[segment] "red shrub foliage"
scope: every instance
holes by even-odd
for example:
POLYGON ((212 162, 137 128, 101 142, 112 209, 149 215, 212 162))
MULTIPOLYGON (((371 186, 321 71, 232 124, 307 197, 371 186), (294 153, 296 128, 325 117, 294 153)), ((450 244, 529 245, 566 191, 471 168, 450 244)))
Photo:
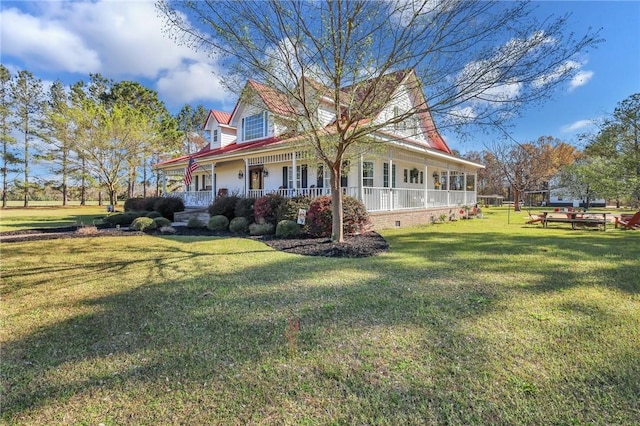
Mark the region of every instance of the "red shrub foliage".
POLYGON ((278 194, 268 194, 256 200, 254 204, 254 214, 256 223, 269 223, 275 226, 281 219, 281 208, 285 202, 285 198, 278 194))
MULTIPOLYGON (((332 205, 330 196, 321 196, 312 201, 307 214, 307 232, 312 235, 317 236, 330 236, 332 225, 332 205)), ((364 204, 356 198, 348 196, 343 196, 343 231, 347 234, 356 234, 368 231, 371 227, 371 223, 364 204)))

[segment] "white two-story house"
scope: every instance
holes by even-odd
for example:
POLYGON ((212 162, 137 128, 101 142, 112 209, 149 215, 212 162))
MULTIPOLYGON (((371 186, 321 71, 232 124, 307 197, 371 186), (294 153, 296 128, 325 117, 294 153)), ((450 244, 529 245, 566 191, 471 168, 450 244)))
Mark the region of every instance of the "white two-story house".
MULTIPOLYGON (((211 204, 215 197, 236 194, 256 198, 269 193, 279 193, 287 197, 302 195, 316 196, 330 193, 329 171, 301 142, 300 134, 293 136, 286 124, 290 110, 280 93, 269 87, 250 80, 232 112, 210 111, 203 128, 210 143, 196 154, 185 155, 155 164, 155 168, 163 173, 163 196, 181 197, 187 207, 205 207, 211 204), (200 166, 193 171, 190 185, 174 185, 182 180, 191 158, 200 166), (251 96, 251 102, 245 101, 244 96, 251 96)), ((373 135, 378 148, 350 159, 343 164, 341 185, 343 193, 359 198, 365 205, 376 223, 375 216, 393 218, 392 225, 401 226, 433 220, 435 214, 458 212, 459 207, 475 205, 477 196, 477 170, 484 166, 454 155, 436 128, 430 113, 423 111, 398 123, 381 128, 373 135)), ((416 93, 415 74, 412 70, 397 73, 393 79, 392 100, 377 110, 371 121, 384 123, 401 111, 408 111, 413 101, 426 104, 423 93, 416 93)), ((316 111, 323 125, 330 126, 336 119, 331 99, 320 96, 316 111)))

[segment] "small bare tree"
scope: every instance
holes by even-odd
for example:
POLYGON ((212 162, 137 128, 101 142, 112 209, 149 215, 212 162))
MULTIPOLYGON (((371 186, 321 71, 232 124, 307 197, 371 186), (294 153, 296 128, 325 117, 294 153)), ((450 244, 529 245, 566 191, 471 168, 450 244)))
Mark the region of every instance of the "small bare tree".
POLYGON ((511 188, 514 202, 514 210, 520 211, 520 201, 524 191, 538 189, 559 173, 562 168, 571 164, 576 160, 578 154, 575 147, 552 137, 540 137, 537 141, 520 144, 515 144, 508 147, 494 147, 491 151, 511 188))
POLYGON ((342 241, 342 195, 340 189, 341 168, 345 159, 357 155, 374 144, 387 141, 380 132, 399 124, 438 139, 431 115, 436 115, 441 126, 489 125, 514 115, 523 105, 548 98, 551 92, 575 73, 577 64, 574 56, 597 43, 596 35, 589 30, 585 36, 577 38, 565 32, 567 16, 538 21, 527 3, 444 0, 384 1, 363 0, 345 1, 184 1, 162 0, 156 4, 166 19, 168 32, 179 42, 211 54, 229 73, 222 82, 237 93, 247 79, 254 79, 278 92, 279 115, 303 136, 301 140, 330 171, 333 202, 333 240, 342 241), (318 108, 320 103, 331 106, 334 119, 328 126, 319 119, 318 108), (398 105, 393 114, 380 114, 386 105, 398 105), (410 103, 399 98, 404 93, 410 93, 410 103), (406 90, 396 90, 400 84, 406 90))

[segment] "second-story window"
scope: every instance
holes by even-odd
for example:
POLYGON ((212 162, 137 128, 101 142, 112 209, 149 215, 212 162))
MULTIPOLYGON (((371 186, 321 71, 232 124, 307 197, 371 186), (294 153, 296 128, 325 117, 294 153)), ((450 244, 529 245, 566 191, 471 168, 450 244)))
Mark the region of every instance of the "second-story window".
POLYGON ((217 142, 218 142, 218 130, 216 129, 214 130, 213 131, 213 138, 212 138, 214 143, 217 142))
POLYGON ((242 128, 243 140, 247 141, 248 140, 258 139, 266 136, 267 132, 267 113, 265 112, 242 118, 242 128))

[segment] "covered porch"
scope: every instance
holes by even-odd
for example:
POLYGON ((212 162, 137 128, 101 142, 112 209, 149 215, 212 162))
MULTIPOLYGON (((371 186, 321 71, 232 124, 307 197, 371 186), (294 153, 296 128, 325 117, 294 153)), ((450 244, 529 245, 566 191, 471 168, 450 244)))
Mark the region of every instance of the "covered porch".
MULTIPOLYGON (((370 212, 443 207, 456 207, 466 205, 475 205, 477 201, 476 191, 454 191, 430 190, 372 187, 361 188, 355 187, 342 187, 342 193, 360 199, 370 212)), ((265 195, 275 193, 287 198, 302 196, 314 197, 331 194, 330 188, 301 188, 296 190, 290 189, 262 190, 249 190, 247 194, 237 194, 254 198, 259 198, 265 195)), ((212 204, 216 197, 211 191, 183 191, 181 192, 170 192, 163 195, 167 197, 174 197, 182 199, 186 207, 194 208, 198 207, 203 208, 212 204)))
MULTIPOLYGON (((356 162, 343 163, 342 193, 360 199, 370 212, 469 206, 477 203, 476 184, 477 180, 476 169, 473 163, 465 164, 464 159, 457 163, 426 157, 403 151, 391 151, 385 156, 369 157, 361 155, 356 162)), ((163 196, 181 198, 187 208, 203 208, 212 204, 217 196, 235 195, 256 198, 275 193, 288 198, 303 196, 314 197, 331 194, 328 169, 304 152, 282 152, 266 155, 259 155, 243 158, 203 159, 194 173, 192 183, 187 187, 180 183, 186 167, 163 170, 163 196), (172 177, 178 186, 172 191, 167 191, 167 177, 172 177)))

